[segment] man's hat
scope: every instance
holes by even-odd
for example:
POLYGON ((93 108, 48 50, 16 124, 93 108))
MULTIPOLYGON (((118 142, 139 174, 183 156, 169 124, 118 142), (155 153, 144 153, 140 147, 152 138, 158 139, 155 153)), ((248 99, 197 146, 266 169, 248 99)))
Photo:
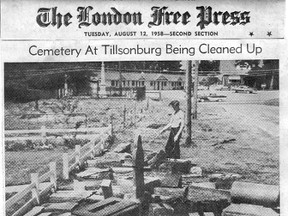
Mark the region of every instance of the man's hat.
POLYGON ((174 100, 170 102, 169 105, 170 107, 170 105, 173 106, 179 106, 180 102, 178 100, 174 100))

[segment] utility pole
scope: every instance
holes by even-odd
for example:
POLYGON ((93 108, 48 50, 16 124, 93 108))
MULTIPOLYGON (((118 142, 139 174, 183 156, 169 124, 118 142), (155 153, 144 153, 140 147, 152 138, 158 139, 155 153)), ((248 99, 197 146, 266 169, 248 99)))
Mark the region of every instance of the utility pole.
POLYGON ((194 85, 193 98, 194 96, 193 105, 193 119, 197 119, 197 103, 198 87, 198 75, 199 61, 195 61, 194 71, 195 71, 194 81, 194 85))
POLYGON ((186 131, 187 131, 185 144, 187 147, 191 146, 192 142, 192 130, 191 113, 191 99, 192 75, 192 61, 187 61, 186 74, 186 131))

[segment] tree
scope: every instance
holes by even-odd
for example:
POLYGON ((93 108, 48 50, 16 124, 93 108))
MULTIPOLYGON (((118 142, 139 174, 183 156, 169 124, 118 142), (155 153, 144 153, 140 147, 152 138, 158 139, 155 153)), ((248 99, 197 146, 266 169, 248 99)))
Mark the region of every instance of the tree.
POLYGON ((252 68, 256 67, 260 64, 260 60, 236 60, 235 62, 235 66, 240 66, 242 68, 248 68, 248 67, 252 68))
POLYGON ((199 65, 199 75, 204 76, 206 76, 210 74, 214 74, 215 75, 220 74, 219 68, 220 64, 220 61, 216 60, 211 61, 203 60, 205 61, 201 61, 199 65))

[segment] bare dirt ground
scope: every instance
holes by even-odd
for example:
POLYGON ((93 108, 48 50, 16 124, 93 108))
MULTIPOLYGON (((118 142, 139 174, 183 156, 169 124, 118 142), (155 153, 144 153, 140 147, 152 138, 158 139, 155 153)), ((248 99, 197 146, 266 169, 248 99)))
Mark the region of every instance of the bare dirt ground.
MULTIPOLYGON (((193 148, 181 146, 181 158, 188 158, 194 163, 203 168, 205 173, 236 173, 242 175, 244 181, 257 182, 272 184, 279 184, 279 106, 264 105, 265 101, 279 98, 279 92, 259 92, 255 94, 237 94, 229 92, 218 92, 227 95, 227 102, 206 102, 198 104, 198 119, 192 121, 192 132, 193 140, 198 147, 193 148)), ((88 127, 100 127, 108 125, 112 113, 116 138, 112 148, 122 142, 133 142, 133 135, 136 129, 142 136, 144 150, 151 152, 163 149, 168 138, 168 132, 156 137, 159 129, 168 123, 172 110, 167 106, 172 99, 178 99, 185 111, 185 93, 181 91, 162 92, 163 101, 150 100, 148 111, 146 101, 136 103, 130 100, 108 99, 104 100, 88 99, 77 99, 76 107, 72 111, 88 114, 88 127), (126 109, 126 129, 123 128, 124 105, 126 109), (137 111, 136 128, 133 123, 135 106, 137 111)), ((56 149, 48 151, 38 151, 13 152, 5 152, 6 185, 28 183, 29 179, 28 173, 39 170, 42 165, 55 158, 62 157, 56 149)), ((25 107, 26 112, 32 112, 33 105, 21 104, 5 106, 5 113, 11 114, 14 106, 21 111, 21 106, 25 107)), ((58 102, 49 100, 39 102, 39 107, 45 109, 43 103, 53 104, 58 102)), ((180 143, 184 144, 185 130, 180 143)))
MULTIPOLYGON (((189 148, 181 147, 181 157, 191 159, 193 163, 197 164, 203 168, 208 173, 214 172, 237 173, 243 176, 243 180, 262 183, 273 184, 279 184, 279 106, 275 106, 263 105, 267 101, 278 98, 278 92, 259 92, 256 94, 237 94, 229 92, 220 92, 217 94, 222 94, 227 95, 227 102, 208 102, 198 103, 198 120, 192 120, 192 132, 193 140, 197 146, 196 148, 189 148), (218 144, 225 140, 229 142, 222 144, 218 144)), ((178 99, 182 104, 185 111, 185 94, 174 94, 177 92, 167 92, 163 94, 164 103, 159 110, 159 116, 167 116, 168 109, 166 108, 169 101, 168 99, 178 99)), ((153 144, 152 143, 150 148, 163 148, 165 144, 165 137, 167 140, 168 134, 166 133, 153 144)), ((162 118, 161 123, 167 122, 168 118, 162 118)), ((182 138, 182 145, 186 141, 182 138)))

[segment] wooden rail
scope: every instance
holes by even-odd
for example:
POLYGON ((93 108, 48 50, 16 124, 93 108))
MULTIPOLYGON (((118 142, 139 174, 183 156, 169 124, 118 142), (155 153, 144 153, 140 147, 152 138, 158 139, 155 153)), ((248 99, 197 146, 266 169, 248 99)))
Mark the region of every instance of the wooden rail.
POLYGON ((5 206, 6 206, 6 210, 12 207, 15 203, 19 202, 22 198, 30 194, 31 193, 32 194, 32 198, 28 201, 14 213, 13 214, 12 216, 20 216, 26 213, 29 209, 35 205, 36 205, 40 204, 41 200, 41 196, 42 197, 48 194, 52 189, 56 190, 57 186, 56 177, 56 162, 50 162, 49 167, 50 165, 50 170, 46 173, 43 175, 39 177, 37 173, 31 173, 31 184, 28 185, 25 189, 20 192, 19 192, 6 201, 5 206), (40 192, 39 185, 39 184, 48 179, 49 179, 50 184, 47 186, 41 191, 40 192))
MULTIPOLYGON (((37 173, 31 173, 31 183, 24 189, 16 194, 6 201, 5 205, 7 210, 12 208, 16 203, 19 204, 23 198, 32 193, 32 198, 28 200, 25 204, 12 214, 12 216, 22 216, 35 206, 41 204, 41 198, 44 197, 52 191, 53 192, 57 190, 57 183, 56 162, 50 162, 50 170, 46 173, 39 177, 37 173), (50 184, 40 191, 39 184, 48 179, 49 179, 50 184)), ((98 128, 97 132, 101 132, 100 135, 95 135, 91 141, 82 147, 79 145, 75 146, 75 152, 69 156, 67 152, 63 154, 63 177, 68 180, 69 174, 75 167, 79 166, 83 162, 89 157, 93 157, 99 152, 100 152, 106 148, 105 143, 109 136, 112 136, 113 132, 112 124, 105 128, 98 128), (75 162, 69 166, 69 162, 75 159, 75 162)), ((65 131, 69 132, 73 132, 76 130, 70 129, 62 129, 57 131, 63 132, 65 131)), ((24 133, 35 133, 35 131, 39 134, 39 130, 33 130, 32 131, 25 130, 24 133)), ((87 130, 95 132, 94 128, 90 128, 87 130)), ((51 129, 50 131, 56 132, 57 129, 51 129)), ((10 134, 16 134, 15 133, 10 131, 10 134)))
POLYGON ((77 145, 75 146, 75 150, 72 154, 64 153, 63 156, 63 178, 65 179, 69 179, 69 173, 78 166, 80 166, 88 157, 92 158, 98 154, 99 156, 106 147, 105 144, 108 137, 112 135, 113 131, 112 125, 109 125, 100 135, 94 136, 94 137, 90 142, 83 146, 77 145), (74 159, 74 164, 70 164, 72 160, 73 161, 74 159))
POLYGON ((42 129, 34 130, 6 130, 5 133, 5 141, 26 140, 42 140, 44 141, 50 137, 64 136, 61 134, 65 134, 69 133, 73 134, 77 136, 77 138, 87 138, 93 134, 102 134, 108 128, 88 128, 68 129, 48 129, 44 126, 40 128, 42 129), (40 134, 37 136, 27 136, 30 134, 40 134), (19 136, 14 136, 16 135, 21 135, 19 136), (22 135, 27 135, 25 136, 22 135))

